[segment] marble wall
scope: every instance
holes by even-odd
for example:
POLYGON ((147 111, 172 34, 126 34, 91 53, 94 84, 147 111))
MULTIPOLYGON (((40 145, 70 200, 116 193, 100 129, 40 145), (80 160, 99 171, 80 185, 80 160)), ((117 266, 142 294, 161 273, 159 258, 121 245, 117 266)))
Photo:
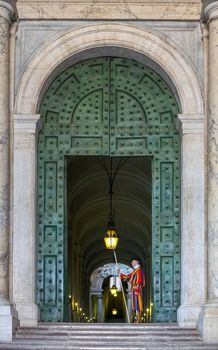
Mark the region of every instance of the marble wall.
MULTIPOLYGON (((70 20, 66 21, 42 20, 30 21, 21 21, 17 32, 16 51, 16 88, 22 75, 30 61, 37 53, 46 40, 55 40, 57 34, 70 29, 76 29, 86 25, 88 26, 96 23, 94 20, 84 21, 79 20, 75 21, 70 20)), ((164 40, 169 40, 169 42, 179 49, 181 49, 184 55, 185 54, 190 65, 196 73, 202 86, 203 86, 203 49, 201 28, 200 23, 196 21, 194 22, 154 21, 140 21, 134 22, 126 21, 127 24, 137 26, 140 28, 146 28, 155 31, 162 36, 164 40)), ((100 21, 97 23, 104 23, 100 21)))
MULTIPOLYGON (((218 53, 217 49, 218 27, 218 1, 212 0, 204 12, 204 31, 209 29, 209 46, 203 46, 202 37, 201 10, 202 5, 200 0, 157 1, 141 0, 135 2, 128 0, 114 0, 109 2, 105 0, 87 1, 49 0, 45 1, 17 0, 18 27, 16 35, 16 51, 9 58, 10 24, 15 13, 6 0, 0 0, 0 72, 4 82, 4 88, 0 93, 0 162, 1 166, 0 189, 0 340, 11 341, 16 316, 9 299, 8 253, 10 224, 12 227, 14 249, 11 260, 10 284, 12 302, 16 301, 21 323, 28 326, 37 324, 37 308, 34 297, 35 269, 34 259, 35 249, 35 202, 36 198, 35 181, 35 152, 37 128, 37 102, 44 83, 48 82, 56 68, 67 59, 88 48, 94 48, 99 45, 124 47, 157 62, 155 68, 161 67, 173 84, 181 103, 182 115, 179 116, 182 144, 182 172, 184 176, 182 184, 182 297, 182 305, 178 312, 179 325, 197 325, 200 312, 200 328, 205 342, 218 342, 218 295, 217 234, 218 230, 217 215, 218 172, 217 163, 218 137, 217 128, 218 120, 217 89, 218 53), (9 103, 15 96, 9 85, 9 75, 14 76, 10 70, 9 61, 15 61, 15 82, 17 97, 14 113, 14 129, 10 127, 9 103), (22 249, 27 252, 22 261, 30 270, 29 280, 20 269, 14 267, 19 255, 20 235, 22 235, 22 249), (24 174, 18 163, 26 164, 29 171, 28 183, 23 196, 19 178, 24 174), (14 226, 9 222, 9 190, 13 191, 14 209, 11 209, 14 226), (13 151, 9 166, 9 130, 16 138, 11 137, 10 141, 13 151), (9 167, 17 178, 13 183, 9 183, 9 167), (192 288, 193 276, 198 276, 196 281, 197 299, 195 297, 196 291, 192 288), (22 295, 21 281, 25 281, 27 290, 22 295), (19 203, 28 210, 29 220, 25 220, 25 213, 19 203), (31 145, 27 150, 22 141, 27 138, 31 145), (25 126, 28 122, 32 123, 30 130, 25 126), (209 199, 205 198, 207 183, 209 199), (204 180, 208 169, 208 183, 204 180), (190 261, 190 256, 194 256, 194 262, 190 261), (209 123, 205 122, 207 114, 209 123), (209 105, 207 110, 207 96, 209 105), (30 317, 25 317, 28 312, 30 317)), ((203 5, 209 2, 202 1, 203 5)))

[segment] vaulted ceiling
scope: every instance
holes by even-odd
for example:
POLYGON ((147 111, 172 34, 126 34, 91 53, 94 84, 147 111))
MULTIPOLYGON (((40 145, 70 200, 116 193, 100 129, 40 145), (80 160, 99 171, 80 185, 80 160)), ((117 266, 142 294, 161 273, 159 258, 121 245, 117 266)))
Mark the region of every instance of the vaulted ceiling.
MULTIPOLYGON (((89 276, 95 268, 109 262, 112 262, 112 256, 111 252, 105 249, 103 238, 106 232, 108 219, 109 209, 108 181, 105 170, 95 157, 68 157, 67 193, 68 201, 68 228, 73 244, 79 244, 81 257, 89 276)), ((117 250, 118 258, 120 262, 127 263, 132 255, 139 255, 141 259, 145 260, 145 255, 150 255, 151 235, 151 159, 143 157, 138 157, 128 159, 119 171, 114 184, 113 191, 113 207, 115 210, 115 216, 116 230, 120 238, 117 250)), ((113 170, 120 159, 117 158, 113 158, 113 170)), ((104 158, 109 168, 110 158, 104 158)))

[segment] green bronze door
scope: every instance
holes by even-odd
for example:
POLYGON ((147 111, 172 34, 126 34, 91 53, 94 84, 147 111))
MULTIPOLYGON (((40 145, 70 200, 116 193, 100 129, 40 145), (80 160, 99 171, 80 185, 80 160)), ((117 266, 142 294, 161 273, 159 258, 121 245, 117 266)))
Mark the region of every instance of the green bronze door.
POLYGON ((176 311, 180 302, 180 147, 179 136, 175 127, 175 122, 178 109, 174 95, 161 77, 149 68, 135 61, 127 59, 106 57, 92 59, 81 62, 66 70, 54 80, 44 97, 40 110, 43 128, 39 136, 38 155, 38 255, 37 298, 40 309, 40 320, 45 321, 64 321, 65 272, 66 252, 65 201, 65 156, 78 155, 143 156, 148 156, 153 159, 152 232, 152 257, 153 321, 168 322, 176 321, 176 311))

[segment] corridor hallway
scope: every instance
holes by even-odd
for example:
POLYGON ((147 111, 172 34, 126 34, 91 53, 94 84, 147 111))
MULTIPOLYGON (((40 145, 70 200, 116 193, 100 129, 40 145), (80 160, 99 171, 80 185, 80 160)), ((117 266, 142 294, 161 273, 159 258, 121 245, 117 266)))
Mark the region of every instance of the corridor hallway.
MULTIPOLYGON (((66 297, 68 301, 65 320, 72 322, 87 322, 91 319, 95 322, 105 322, 120 319, 125 323, 126 319, 123 301, 120 292, 117 299, 110 295, 109 280, 116 272, 113 255, 111 251, 106 250, 104 243, 104 237, 107 230, 109 207, 108 180, 105 171, 97 159, 97 157, 67 157, 67 173, 68 243, 67 278, 66 297), (117 315, 111 314, 114 308, 119 310, 117 315)), ((132 270, 130 262, 131 256, 138 255, 142 262, 142 266, 145 271, 147 281, 144 296, 145 310, 149 305, 151 298, 151 284, 150 280, 151 272, 151 192, 152 181, 151 168, 151 157, 130 157, 120 169, 115 179, 113 190, 113 208, 115 215, 115 225, 119 240, 117 250, 117 255, 121 270, 129 274, 132 270)), ((131 302, 127 284, 125 288, 128 307, 131 314, 131 302)), ((112 159, 114 171, 121 158, 112 159)), ((109 168, 110 157, 104 157, 104 161, 109 168)))

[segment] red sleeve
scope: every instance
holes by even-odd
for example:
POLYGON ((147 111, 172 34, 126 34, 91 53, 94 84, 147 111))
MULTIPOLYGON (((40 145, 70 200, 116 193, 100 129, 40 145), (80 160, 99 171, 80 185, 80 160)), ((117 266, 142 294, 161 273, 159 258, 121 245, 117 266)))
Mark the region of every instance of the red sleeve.
POLYGON ((143 283, 142 275, 142 271, 140 268, 137 272, 136 280, 136 284, 135 282, 136 286, 137 286, 141 285, 142 287, 143 283))
POLYGON ((132 273, 126 275, 124 274, 120 274, 120 276, 121 280, 125 279, 129 279, 131 277, 132 273))

